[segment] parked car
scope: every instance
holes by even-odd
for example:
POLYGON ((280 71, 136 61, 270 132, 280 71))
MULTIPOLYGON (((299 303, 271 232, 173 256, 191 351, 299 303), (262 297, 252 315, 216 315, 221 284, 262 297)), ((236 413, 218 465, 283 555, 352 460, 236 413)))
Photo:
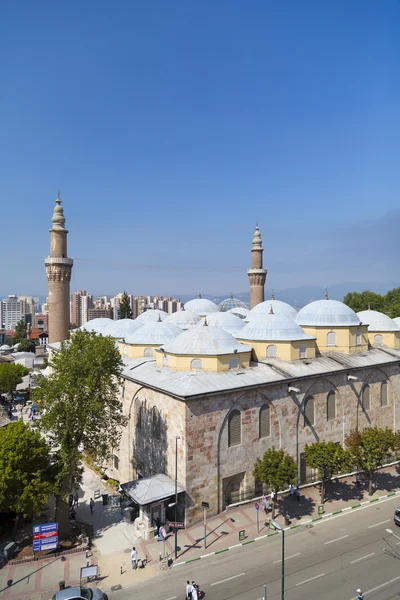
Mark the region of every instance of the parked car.
POLYGON ((107 596, 98 588, 92 588, 86 587, 74 586, 59 591, 54 594, 52 600, 107 600, 107 596))
POLYGON ((400 525, 400 508, 398 508, 395 510, 394 517, 394 521, 396 525, 400 525))

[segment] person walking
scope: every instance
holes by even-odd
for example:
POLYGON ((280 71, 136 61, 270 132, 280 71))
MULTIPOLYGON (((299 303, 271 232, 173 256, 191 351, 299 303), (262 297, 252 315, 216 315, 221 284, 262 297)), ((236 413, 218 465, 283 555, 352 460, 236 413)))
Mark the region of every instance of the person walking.
POLYGON ((93 498, 90 498, 90 504, 89 502, 90 510, 91 514, 93 514, 94 504, 95 504, 93 498))
POLYGON ((74 495, 74 501, 73 505, 78 508, 78 496, 76 492, 74 495))
POLYGON ((293 484, 290 484, 290 488, 289 489, 291 500, 295 499, 294 498, 295 492, 295 488, 293 484))
POLYGON ((195 582, 196 581, 192 581, 191 591, 192 593, 192 600, 198 600, 198 587, 195 582))
POLYGON ((296 490, 295 494, 296 493, 297 502, 299 503, 300 501, 300 490, 298 486, 297 486, 296 490))
POLYGON ((357 473, 356 476, 356 485, 359 490, 361 487, 361 481, 359 473, 357 473))
POLYGON ((189 580, 187 581, 186 590, 186 599, 188 600, 192 600, 192 585, 191 585, 189 580))
POLYGON ((357 589, 356 591, 358 595, 357 598, 357 600, 364 600, 364 595, 361 590, 362 589, 357 589))
POLYGON ((136 570, 137 568, 137 552, 135 547, 133 547, 131 554, 132 569, 136 570))
POLYGON ((261 500, 262 507, 265 513, 267 513, 266 506, 267 500, 265 494, 262 497, 262 502, 261 500))

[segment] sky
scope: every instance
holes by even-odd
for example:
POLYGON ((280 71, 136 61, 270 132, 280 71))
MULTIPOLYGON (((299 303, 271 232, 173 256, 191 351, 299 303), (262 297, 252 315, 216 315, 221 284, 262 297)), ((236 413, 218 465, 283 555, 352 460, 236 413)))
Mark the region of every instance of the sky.
POLYGON ((246 291, 252 237, 257 220, 262 234, 269 286, 281 289, 303 285, 329 285, 346 281, 396 282, 400 280, 398 234, 400 227, 399 183, 400 121, 400 0, 252 0, 212 0, 95 1, 41 2, 3 0, 0 9, 0 195, 2 234, 0 294, 45 294, 47 287, 43 259, 49 252, 49 231, 55 198, 60 190, 69 233, 69 255, 75 258, 70 290, 84 289, 93 294, 115 293, 125 289, 134 294, 220 294, 246 291))

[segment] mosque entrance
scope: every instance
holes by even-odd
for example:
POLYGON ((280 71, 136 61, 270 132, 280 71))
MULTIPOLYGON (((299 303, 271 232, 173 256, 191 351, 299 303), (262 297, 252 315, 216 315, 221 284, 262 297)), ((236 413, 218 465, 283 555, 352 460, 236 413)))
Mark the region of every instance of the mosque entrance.
POLYGON ((223 510, 230 504, 236 503, 241 501, 245 499, 245 472, 244 472, 223 479, 223 510))

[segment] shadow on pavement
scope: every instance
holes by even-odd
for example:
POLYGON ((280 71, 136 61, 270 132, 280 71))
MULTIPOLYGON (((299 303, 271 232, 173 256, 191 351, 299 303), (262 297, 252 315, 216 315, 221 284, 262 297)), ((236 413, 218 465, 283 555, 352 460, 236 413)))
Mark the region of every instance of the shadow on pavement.
POLYGON ((1 589, 0 588, 0 593, 1 593, 6 590, 29 578, 37 572, 42 570, 56 562, 60 560, 60 558, 57 558, 52 561, 42 566, 16 581, 10 580, 7 582, 7 586, 1 589))

